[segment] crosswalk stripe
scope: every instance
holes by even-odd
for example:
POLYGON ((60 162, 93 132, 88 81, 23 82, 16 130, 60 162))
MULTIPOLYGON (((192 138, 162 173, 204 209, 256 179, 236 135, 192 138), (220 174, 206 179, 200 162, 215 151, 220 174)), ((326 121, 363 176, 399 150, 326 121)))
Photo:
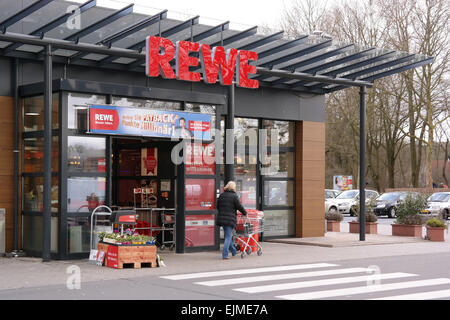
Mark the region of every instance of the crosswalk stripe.
POLYGON ((448 298, 450 297, 450 290, 448 289, 446 290, 442 290, 427 292, 423 292, 411 294, 407 294, 394 296, 386 297, 371 299, 372 300, 427 300, 431 299, 448 298))
POLYGON ((373 281, 387 279, 405 278, 408 277, 416 276, 415 274, 401 273, 388 273, 384 274, 368 275, 362 276, 350 277, 327 279, 308 281, 288 283, 269 285, 260 286, 243 288, 234 289, 232 290, 241 292, 250 293, 260 293, 265 292, 285 290, 303 288, 308 288, 312 287, 329 285, 344 284, 367 281, 373 281))
POLYGON ((368 272, 372 269, 364 268, 347 268, 345 269, 340 269, 326 270, 306 272, 271 275, 260 276, 240 278, 230 278, 218 280, 195 282, 197 284, 207 286, 224 286, 228 285, 248 283, 257 282, 289 279, 310 277, 323 276, 343 274, 353 273, 368 272))
POLYGON ((306 264, 285 266, 267 267, 247 269, 242 269, 219 271, 209 272, 195 273, 185 274, 166 276, 161 276, 160 278, 172 280, 181 280, 203 278, 209 277, 224 276, 247 274, 259 273, 270 272, 285 271, 320 268, 333 267, 339 266, 335 264, 323 263, 316 263, 314 264, 306 264))
POLYGON ((276 298, 291 300, 300 300, 315 299, 335 297, 369 293, 387 291, 391 290, 412 288, 435 285, 450 284, 450 279, 446 278, 438 278, 434 279, 424 280, 387 284, 384 284, 341 289, 320 291, 304 293, 293 294, 277 296, 276 298))

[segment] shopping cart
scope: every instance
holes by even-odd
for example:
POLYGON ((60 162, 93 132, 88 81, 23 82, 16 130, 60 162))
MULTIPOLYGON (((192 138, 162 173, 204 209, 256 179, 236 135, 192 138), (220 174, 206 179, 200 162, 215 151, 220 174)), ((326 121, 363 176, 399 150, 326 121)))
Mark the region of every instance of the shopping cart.
POLYGON ((259 257, 262 253, 262 247, 259 241, 259 234, 263 232, 263 212, 255 210, 253 211, 247 210, 247 214, 246 216, 238 214, 237 218, 237 222, 234 242, 236 249, 242 251, 241 258, 243 258, 247 255, 250 255, 251 253, 256 251, 259 257))

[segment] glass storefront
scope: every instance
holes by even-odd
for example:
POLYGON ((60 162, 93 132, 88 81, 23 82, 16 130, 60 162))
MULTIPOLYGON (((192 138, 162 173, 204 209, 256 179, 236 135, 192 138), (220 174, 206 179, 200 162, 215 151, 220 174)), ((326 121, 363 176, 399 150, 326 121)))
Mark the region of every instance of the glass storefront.
MULTIPOLYGON (((146 177, 142 171, 143 138, 114 139, 104 135, 85 134, 88 128, 88 110, 90 105, 104 105, 108 102, 115 106, 164 110, 181 110, 187 112, 207 113, 212 115, 211 128, 215 128, 217 107, 213 105, 162 101, 80 93, 63 93, 62 102, 67 108, 67 131, 53 130, 52 144, 52 252, 57 252, 59 237, 66 241, 65 254, 88 253, 90 243, 90 214, 96 206, 108 203, 126 207, 133 207, 140 203, 135 197, 133 189, 150 186, 158 193, 160 188, 175 201, 175 184, 170 186, 162 177, 146 177), (61 169, 66 179, 64 189, 59 186, 59 176, 61 169), (59 151, 60 141, 67 141, 67 145, 62 148, 66 153, 63 157, 59 151), (65 210, 64 221, 59 221, 61 207, 65 210), (61 236, 58 232, 60 224, 64 225, 65 234, 61 236), (60 168, 61 157, 66 163, 60 168), (109 171, 108 164, 113 166, 109 171), (58 202, 61 196, 63 203, 58 202)), ((245 208, 263 210, 265 214, 265 237, 289 236, 295 234, 295 122, 236 117, 234 122, 235 164, 235 179, 239 196, 245 208), (261 163, 259 146, 261 137, 259 129, 267 129, 266 163, 261 163), (278 129, 278 148, 271 150, 272 134, 271 129, 278 129)), ((43 130, 43 96, 23 99, 24 128, 23 133, 23 222, 24 246, 28 251, 39 252, 42 248, 42 219, 40 214, 43 209, 43 151, 44 145, 43 130)), ((215 245, 214 230, 214 208, 216 188, 215 167, 198 169, 187 165, 185 185, 186 235, 186 247, 206 247, 215 245)), ((173 180, 176 174, 173 167, 163 166, 170 158, 158 160, 158 169, 173 180)), ((60 94, 54 93, 53 129, 58 129, 60 94)), ((218 183, 223 187, 224 166, 220 165, 221 178, 218 183)), ((225 130, 225 118, 222 114, 220 127, 225 130)))

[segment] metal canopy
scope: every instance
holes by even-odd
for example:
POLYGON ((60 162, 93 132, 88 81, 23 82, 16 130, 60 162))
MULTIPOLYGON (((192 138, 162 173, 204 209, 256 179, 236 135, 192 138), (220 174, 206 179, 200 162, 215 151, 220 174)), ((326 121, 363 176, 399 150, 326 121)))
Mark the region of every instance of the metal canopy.
POLYGON ((96 0, 81 1, 47 0, 30 0, 28 7, 17 2, 4 3, 0 5, 0 55, 25 59, 44 60, 43 48, 48 45, 53 45, 53 62, 62 64, 144 72, 145 54, 141 51, 145 46, 145 37, 151 35, 157 35, 168 38, 174 42, 181 40, 193 41, 218 46, 258 52, 257 73, 253 78, 259 80, 261 86, 319 94, 323 94, 343 89, 350 86, 371 86, 374 80, 434 62, 434 58, 421 55, 376 48, 366 48, 353 44, 337 43, 332 39, 315 35, 305 35, 295 39, 283 39, 283 31, 263 35, 257 33, 258 27, 250 27, 232 28, 229 21, 205 23, 200 16, 191 17, 173 18, 170 12, 147 8, 146 13, 134 12, 136 8, 132 3, 125 5, 121 2, 120 7, 115 9, 99 7, 96 0), (71 28, 69 22, 78 18, 83 27, 71 28))

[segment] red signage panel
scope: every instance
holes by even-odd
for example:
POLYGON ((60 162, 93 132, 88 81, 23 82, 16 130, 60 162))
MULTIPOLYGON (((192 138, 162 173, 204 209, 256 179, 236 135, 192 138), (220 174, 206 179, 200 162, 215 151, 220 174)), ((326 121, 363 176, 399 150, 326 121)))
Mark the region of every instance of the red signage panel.
POLYGON ((215 224, 214 215, 186 215, 185 243, 185 247, 214 246, 215 224))
POLYGON ((186 147, 186 161, 185 166, 186 170, 186 174, 191 175, 215 175, 215 144, 188 144, 186 147))
POLYGON ((186 179, 185 192, 185 208, 187 211, 204 210, 214 210, 215 190, 215 179, 186 179))

